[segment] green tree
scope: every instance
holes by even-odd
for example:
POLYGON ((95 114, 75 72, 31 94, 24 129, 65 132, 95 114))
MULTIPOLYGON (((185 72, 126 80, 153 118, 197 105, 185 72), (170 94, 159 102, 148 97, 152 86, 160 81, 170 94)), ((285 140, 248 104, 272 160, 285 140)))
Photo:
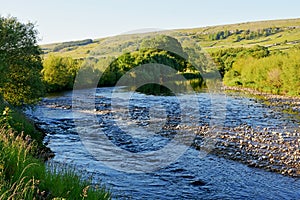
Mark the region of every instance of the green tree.
POLYGON ((178 40, 172 37, 164 35, 159 35, 154 37, 153 37, 146 39, 145 39, 141 42, 140 49, 148 49, 165 50, 171 53, 177 54, 179 56, 183 58, 187 58, 187 54, 183 51, 182 47, 178 40))
POLYGON ((79 61, 75 60, 70 57, 63 57, 51 55, 45 59, 43 63, 44 67, 42 71, 44 82, 46 83, 47 89, 50 92, 65 90, 72 89, 77 71, 79 67, 80 63, 79 61))
POLYGON ((299 96, 300 94, 300 59, 299 55, 300 53, 300 49, 292 49, 291 51, 290 49, 289 55, 285 57, 286 59, 284 60, 282 68, 283 68, 282 73, 282 80, 283 84, 282 88, 284 92, 289 94, 292 95, 299 96))
MULTIPOLYGON (((251 88, 261 91, 278 94, 287 94, 296 96, 300 95, 300 64, 299 66, 300 61, 299 57, 300 49, 292 49, 282 53, 276 53, 266 57, 262 56, 251 56, 247 54, 249 56, 240 57, 234 62, 231 69, 225 73, 224 79, 224 83, 231 86, 240 85, 244 87, 251 88)), ((257 51, 259 54, 264 55, 263 51, 257 51)))
POLYGON ((95 59, 87 59, 82 62, 82 63, 76 77, 76 81, 75 79, 77 86, 75 87, 80 88, 84 88, 95 87, 98 83, 101 73, 100 69, 96 68, 96 64, 97 60, 95 59))
POLYGON ((37 31, 32 23, 27 23, 25 24, 18 21, 17 18, 11 17, 0 17, 0 96, 5 99, 9 103, 18 106, 35 103, 44 93, 44 89, 41 77, 42 64, 40 55, 41 51, 37 43, 37 31))
POLYGON ((267 57, 271 54, 270 53, 267 47, 257 45, 251 48, 242 48, 244 47, 234 48, 222 49, 211 54, 212 57, 218 66, 218 69, 223 78, 225 74, 225 73, 231 69, 235 61, 243 57, 249 57, 260 58, 267 57))

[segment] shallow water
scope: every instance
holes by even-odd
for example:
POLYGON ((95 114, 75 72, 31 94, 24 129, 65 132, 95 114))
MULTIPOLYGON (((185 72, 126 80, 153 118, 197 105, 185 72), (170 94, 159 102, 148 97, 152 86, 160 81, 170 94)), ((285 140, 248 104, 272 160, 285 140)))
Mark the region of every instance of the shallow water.
POLYGON ((161 150, 181 133, 188 134, 193 131, 195 127, 205 125, 214 126, 233 127, 245 124, 254 127, 268 127, 274 130, 293 129, 299 126, 299 122, 293 115, 281 113, 271 109, 254 99, 235 95, 231 96, 223 96, 203 92, 196 95, 196 101, 191 101, 195 96, 190 94, 182 94, 178 97, 174 96, 153 96, 136 93, 131 94, 121 88, 115 92, 117 96, 112 96, 113 88, 98 88, 95 100, 93 90, 82 90, 74 96, 69 92, 46 98, 33 110, 27 112, 47 134, 44 141, 56 155, 51 162, 72 165, 81 170, 92 173, 96 184, 98 179, 112 190, 114 197, 123 199, 242 199, 300 199, 300 180, 255 168, 251 168, 240 163, 208 154, 203 154, 191 147, 184 145, 177 146, 168 153, 175 154, 180 150, 184 150, 182 154, 174 157, 163 154, 156 155, 157 161, 150 157, 141 159, 123 156, 121 152, 130 152, 125 155, 139 155, 161 150), (78 97, 80 109, 68 109, 78 97), (118 147, 119 154, 111 150, 111 145, 118 147), (88 102, 97 103, 82 109, 88 102), (84 133, 77 134, 79 129, 84 133), (112 106, 115 112, 110 112, 112 106), (126 99, 130 95, 130 102, 126 99), (155 163, 147 165, 149 161, 155 163), (110 103, 113 98, 113 107, 110 103))

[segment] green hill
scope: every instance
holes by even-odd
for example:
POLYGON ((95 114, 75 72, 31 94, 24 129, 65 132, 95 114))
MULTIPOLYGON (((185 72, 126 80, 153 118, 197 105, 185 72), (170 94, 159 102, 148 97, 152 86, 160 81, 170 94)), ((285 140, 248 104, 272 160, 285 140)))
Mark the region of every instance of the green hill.
MULTIPOLYGON (((214 52, 223 48, 236 47, 249 47, 259 45, 267 47, 271 50, 285 50, 300 43, 300 19, 286 19, 284 20, 276 20, 252 22, 215 26, 211 26, 199 28, 170 30, 168 33, 180 41, 181 38, 188 37, 193 39, 199 43, 202 48, 209 52, 214 52)), ((89 39, 84 40, 50 44, 43 45, 41 46, 46 57, 50 53, 56 54, 62 56, 69 56, 76 59, 80 58, 95 57, 94 58, 118 55, 123 52, 130 52, 136 50, 137 45, 140 41, 139 34, 134 34, 132 35, 123 35, 98 39, 93 40, 89 39)))
MULTIPOLYGON (((208 53, 216 64, 218 70, 223 78, 223 83, 228 86, 235 86, 257 90, 270 93, 289 95, 296 96, 300 96, 300 72, 299 68, 300 64, 299 56, 300 52, 300 19, 288 19, 284 20, 279 20, 252 22, 190 29, 183 29, 171 30, 160 32, 163 35, 169 35, 169 46, 164 46, 164 49, 157 45, 156 51, 143 51, 150 47, 155 40, 149 40, 145 46, 145 42, 151 37, 152 33, 134 34, 122 35, 93 40, 90 39, 53 44, 43 45, 45 59, 50 58, 49 64, 59 60, 59 66, 44 65, 44 78, 53 82, 53 70, 57 73, 54 77, 59 77, 64 74, 66 78, 61 78, 53 85, 58 84, 54 88, 71 88, 77 70, 79 66, 85 66, 91 75, 101 71, 107 62, 117 59, 114 63, 110 65, 112 68, 106 71, 104 81, 101 85, 113 84, 128 70, 133 67, 145 62, 156 63, 172 63, 181 67, 178 73, 183 73, 189 77, 197 77, 199 73, 210 73, 214 71, 214 66, 206 63, 206 57, 203 53, 199 51, 198 45, 208 53), (188 59, 188 63, 184 62, 172 54, 173 52, 180 57, 185 58, 184 54, 194 55, 188 59), (192 62, 202 67, 203 72, 195 71, 192 62), (64 60, 54 56, 63 57, 69 57, 64 60), (71 77, 69 81, 66 83, 67 77, 71 77), (159 52, 163 49, 168 50, 165 52, 159 52), (179 44, 180 48, 176 46, 176 42, 179 44), (176 51, 180 49, 184 50, 181 52, 176 51), (70 67, 68 63, 73 63, 70 67)), ((165 38, 159 42, 166 43, 165 38)), ((200 85, 206 85, 201 80, 200 85)))

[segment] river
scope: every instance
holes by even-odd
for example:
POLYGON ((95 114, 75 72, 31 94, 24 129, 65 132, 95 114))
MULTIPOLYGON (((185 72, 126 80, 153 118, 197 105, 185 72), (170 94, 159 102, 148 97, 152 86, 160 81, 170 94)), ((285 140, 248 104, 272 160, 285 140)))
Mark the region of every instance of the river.
POLYGON ((185 130, 194 131, 196 126, 213 126, 217 124, 228 128, 243 125, 262 128, 267 127, 273 131, 292 130, 299 127, 299 119, 295 116, 277 111, 265 105, 256 99, 247 97, 234 93, 230 95, 222 96, 222 105, 212 99, 219 99, 218 94, 213 94, 203 91, 196 94, 198 106, 188 103, 192 97, 187 94, 181 94, 179 99, 175 96, 156 96, 137 93, 132 94, 121 88, 117 93, 114 111, 110 113, 113 88, 98 88, 93 96, 93 90, 82 90, 76 95, 87 101, 96 101, 95 106, 80 110, 74 109, 74 97, 72 92, 66 92, 45 98, 33 109, 26 112, 46 134, 44 143, 55 153, 55 157, 48 163, 53 164, 72 166, 88 178, 92 174, 94 184, 102 183, 111 190, 114 198, 123 199, 300 199, 300 179, 287 176, 257 168, 250 167, 242 163, 209 153, 202 154, 191 145, 180 145, 168 153, 178 154, 168 160, 165 155, 158 154, 157 160, 148 157, 141 159, 137 155, 145 155, 149 152, 158 151, 175 140, 180 131, 185 130), (120 153, 110 152, 112 146, 116 146, 120 153), (122 152, 127 152, 131 157, 124 157, 122 152), (124 111, 125 106, 129 107, 129 112, 124 111), (77 134, 82 129, 86 134, 77 134), (154 134, 146 135, 144 130, 154 134), (187 107, 180 107, 183 102, 187 107), (148 165, 149 160, 155 164, 148 165), (130 97, 130 102, 125 98, 130 97), (124 118, 129 113, 130 117, 124 118), (213 118, 220 114, 221 117, 213 118))

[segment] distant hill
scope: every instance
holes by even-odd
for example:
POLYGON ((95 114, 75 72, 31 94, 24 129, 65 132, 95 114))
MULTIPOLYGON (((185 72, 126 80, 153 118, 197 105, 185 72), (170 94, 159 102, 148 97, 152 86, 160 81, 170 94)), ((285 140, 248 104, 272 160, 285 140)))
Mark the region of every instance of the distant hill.
MULTIPOLYGON (((249 47, 259 45, 267 47, 271 50, 286 50, 300 43, 300 18, 296 19, 289 19, 264 21, 250 22, 234 24, 187 29, 179 29, 166 31, 172 36, 181 41, 182 38, 187 37, 191 38, 198 42, 202 48, 209 52, 213 52, 223 48, 236 47, 249 47)), ((124 35, 104 38, 92 40, 90 39, 51 44, 40 45, 46 57, 49 53, 58 54, 61 56, 69 56, 77 59, 91 57, 95 58, 118 55, 123 52, 128 52, 135 51, 141 39, 138 34, 134 34, 130 35, 124 35)))

